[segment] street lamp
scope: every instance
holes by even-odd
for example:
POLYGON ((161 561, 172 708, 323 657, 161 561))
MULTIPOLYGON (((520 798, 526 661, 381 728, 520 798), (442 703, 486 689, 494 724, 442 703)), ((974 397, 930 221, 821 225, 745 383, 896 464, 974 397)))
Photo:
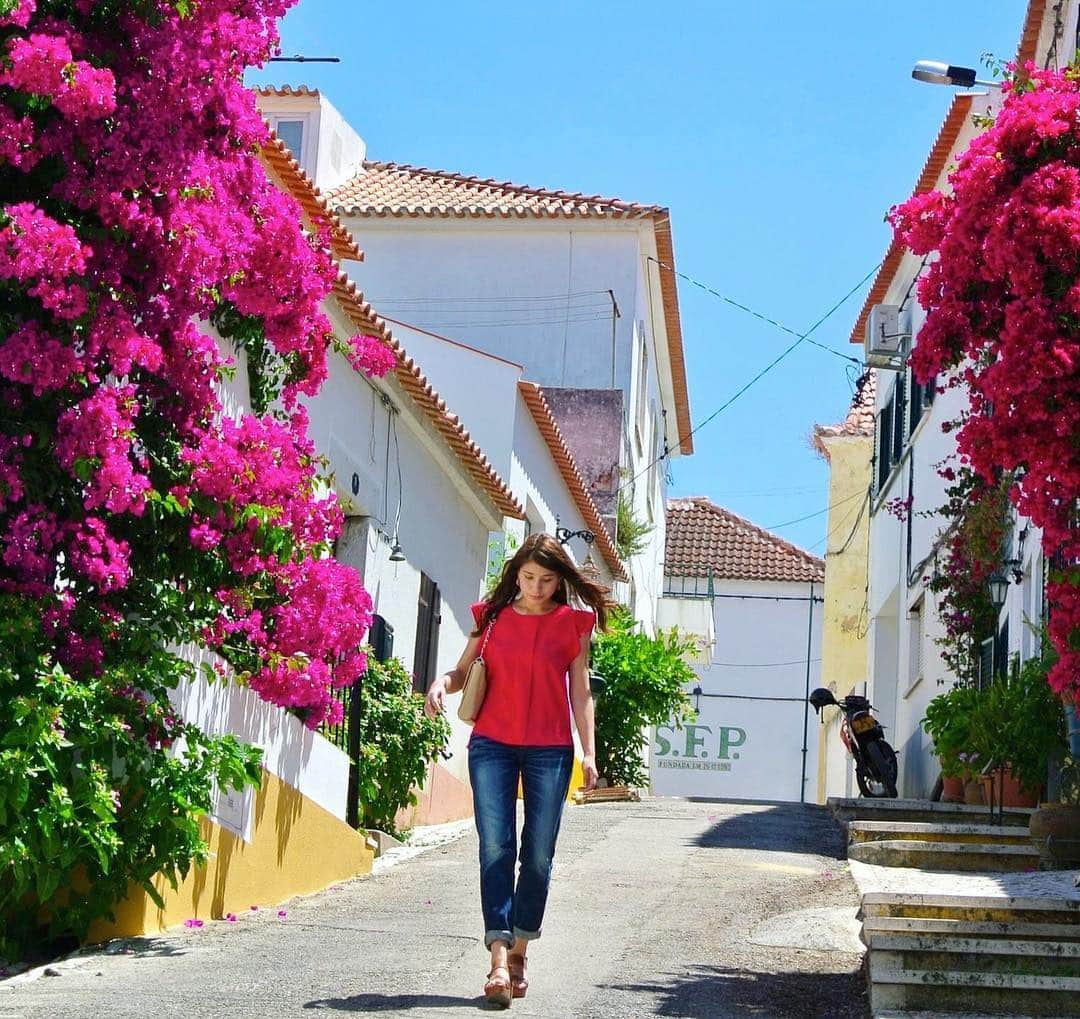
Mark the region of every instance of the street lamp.
POLYGON ((915 65, 912 71, 912 77, 917 80, 928 83, 970 88, 976 85, 995 88, 1001 88, 1001 82, 982 80, 977 78, 975 69, 950 65, 942 62, 925 60, 920 60, 915 65))
POLYGON ((992 604, 994 608, 995 612, 1000 612, 1006 601, 1010 584, 1008 576, 1001 572, 995 572, 988 578, 988 586, 992 604))

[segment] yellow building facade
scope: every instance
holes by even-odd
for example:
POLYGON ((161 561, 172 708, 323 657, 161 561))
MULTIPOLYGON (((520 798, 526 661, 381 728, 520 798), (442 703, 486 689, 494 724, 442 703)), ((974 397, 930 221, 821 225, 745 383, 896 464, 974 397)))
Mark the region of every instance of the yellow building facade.
MULTIPOLYGON (((829 464, 829 511, 825 564, 821 680, 839 699, 852 690, 862 690, 867 678, 867 606, 869 519, 869 503, 872 474, 874 424, 875 372, 869 368, 859 381, 849 412, 843 423, 830 426, 814 426, 813 445, 829 464)), ((817 800, 823 804, 829 796, 851 795, 851 770, 847 754, 839 737, 840 712, 834 708, 826 708, 819 729, 817 800)))

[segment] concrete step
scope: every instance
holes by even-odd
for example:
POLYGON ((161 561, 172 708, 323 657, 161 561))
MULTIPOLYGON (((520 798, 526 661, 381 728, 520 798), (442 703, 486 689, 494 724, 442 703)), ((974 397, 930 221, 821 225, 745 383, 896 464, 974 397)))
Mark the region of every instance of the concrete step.
POLYGON ((875 938, 870 960, 872 977, 875 970, 890 970, 943 971, 1066 977, 1080 979, 1080 942, 959 937, 938 933, 934 934, 884 934, 875 938))
POLYGON ((899 934, 947 936, 953 938, 993 938, 1013 940, 1039 940, 1080 943, 1080 923, 1071 924, 1030 922, 1026 923, 1002 921, 970 921, 945 918, 876 916, 868 916, 863 919, 862 930, 863 942, 873 949, 879 937, 899 934))
POLYGON ((1080 1014, 1080 978, 1074 977, 935 969, 906 969, 876 964, 871 953, 870 972, 871 1006, 875 1015, 892 1010, 932 1010, 952 1016, 974 1013, 1014 1016, 1075 1016, 1080 1014))
POLYGON ((1028 831, 1018 826, 959 823, 933 823, 932 822, 884 821, 852 821, 848 827, 849 840, 853 843, 887 840, 909 840, 943 842, 961 842, 971 844, 1011 844, 1034 848, 1028 831))
POLYGON ((937 823, 999 824, 1027 828, 1034 808, 1006 808, 1002 814, 995 810, 992 814, 989 807, 911 799, 831 798, 826 803, 837 818, 843 822, 885 820, 937 823))
POLYGON ((912 839, 885 839, 853 843, 849 846, 848 859, 881 866, 918 868, 924 870, 952 872, 1016 872, 1034 869, 1038 866, 1038 853, 1029 842, 1028 846, 1002 843, 988 843, 972 844, 954 841, 923 841, 912 839))
MULTIPOLYGON (((958 1013, 954 1012, 947 1013, 935 1011, 913 1011, 889 1009, 873 1012, 873 1019, 956 1019, 958 1013)), ((962 1014, 964 1019, 1001 1019, 1002 1013, 992 1015, 984 1012, 974 1013, 966 1012, 962 1014)), ((1077 1019, 1074 1015, 1067 1016, 1062 1014, 1044 1017, 1041 1019, 1077 1019)))
POLYGON ((927 919, 944 919, 969 922, 1022 924, 1049 924, 1075 926, 1080 930, 1080 899, 924 894, 908 893, 873 892, 863 895, 861 909, 863 918, 889 917, 927 919))

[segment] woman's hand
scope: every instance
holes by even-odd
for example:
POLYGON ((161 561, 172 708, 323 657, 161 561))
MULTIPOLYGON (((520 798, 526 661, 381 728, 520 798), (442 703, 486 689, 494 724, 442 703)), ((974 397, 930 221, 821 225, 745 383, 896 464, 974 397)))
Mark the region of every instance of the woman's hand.
POLYGON ((598 772, 594 755, 587 755, 582 758, 581 764, 584 781, 583 788, 587 791, 593 790, 596 786, 598 778, 598 772))
POLYGON ((434 680, 428 691, 424 705, 425 715, 430 718, 434 718, 445 712, 446 684, 446 677, 442 676, 434 680))

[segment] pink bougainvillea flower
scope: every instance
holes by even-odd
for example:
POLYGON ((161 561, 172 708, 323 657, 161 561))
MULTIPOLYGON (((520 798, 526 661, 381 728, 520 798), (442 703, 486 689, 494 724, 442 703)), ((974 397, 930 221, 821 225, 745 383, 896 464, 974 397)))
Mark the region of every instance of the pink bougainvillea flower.
POLYGON ((196 918, 191 918, 184 921, 185 928, 196 929, 204 927, 204 921, 196 918))
POLYGON ((231 913, 227 913, 225 918, 227 922, 233 923, 237 922, 237 918, 236 914, 229 912, 231 913))
POLYGON ((287 915, 287 911, 283 910, 279 910, 277 913, 278 919, 284 919, 287 915))

